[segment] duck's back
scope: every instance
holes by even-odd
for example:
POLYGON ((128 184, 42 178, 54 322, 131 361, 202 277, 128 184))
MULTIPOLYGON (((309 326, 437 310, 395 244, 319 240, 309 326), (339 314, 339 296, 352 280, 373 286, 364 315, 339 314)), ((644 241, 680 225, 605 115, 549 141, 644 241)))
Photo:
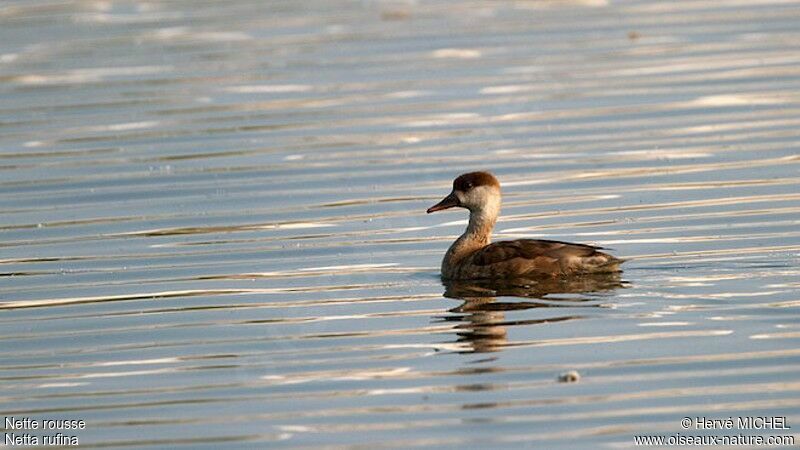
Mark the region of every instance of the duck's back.
POLYGON ((585 273, 616 272, 623 261, 601 251, 602 247, 548 240, 520 239, 509 241, 500 241, 481 248, 456 263, 446 271, 445 277, 455 279, 500 278, 507 278, 542 275, 567 275, 585 273))

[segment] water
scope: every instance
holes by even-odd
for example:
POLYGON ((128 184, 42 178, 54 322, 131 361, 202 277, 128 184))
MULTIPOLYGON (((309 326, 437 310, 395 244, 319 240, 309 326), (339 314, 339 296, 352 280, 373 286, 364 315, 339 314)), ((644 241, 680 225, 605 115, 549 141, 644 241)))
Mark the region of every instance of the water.
POLYGON ((799 297, 800 149, 800 2, 502 1, 483 2, 329 1, 235 2, 6 1, 0 7, 0 403, 3 416, 86 420, 86 430, 65 432, 90 447, 464 447, 629 448, 638 434, 731 434, 681 428, 682 417, 786 416, 792 430, 743 431, 755 435, 791 435, 800 423, 799 297), (423 213, 448 192, 453 176, 477 169, 492 169, 504 185, 505 203, 495 238, 538 237, 600 244, 629 259, 620 280, 582 280, 526 292, 443 285, 437 276, 441 256, 467 220, 463 212, 423 213), (559 383, 558 375, 575 369, 578 383, 559 383))

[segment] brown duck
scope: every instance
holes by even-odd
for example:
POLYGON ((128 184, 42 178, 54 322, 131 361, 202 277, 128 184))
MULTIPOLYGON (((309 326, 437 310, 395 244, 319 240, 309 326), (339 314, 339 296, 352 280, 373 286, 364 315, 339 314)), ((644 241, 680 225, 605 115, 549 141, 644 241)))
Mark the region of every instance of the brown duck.
POLYGON ((461 175, 454 180, 452 193, 426 211, 430 213, 454 207, 463 207, 470 211, 469 222, 465 232, 450 246, 442 261, 441 272, 444 279, 458 280, 473 279, 500 279, 571 275, 592 273, 617 272, 622 260, 600 251, 601 247, 548 240, 522 239, 490 243, 491 234, 499 214, 501 202, 500 184, 494 176, 487 172, 472 172, 461 175))

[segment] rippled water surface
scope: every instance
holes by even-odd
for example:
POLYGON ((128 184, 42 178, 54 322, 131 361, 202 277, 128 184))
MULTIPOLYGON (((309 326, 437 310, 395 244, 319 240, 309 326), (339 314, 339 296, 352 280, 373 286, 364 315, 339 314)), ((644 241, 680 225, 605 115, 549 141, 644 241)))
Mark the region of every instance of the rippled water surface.
POLYGON ((479 448, 515 446, 629 448, 637 434, 692 434, 679 426, 681 417, 787 416, 791 434, 800 429, 800 91, 800 2, 792 1, 458 1, 19 1, 0 2, 0 409, 5 416, 84 419, 88 427, 76 434, 84 447, 429 447, 479 448), (439 259, 467 221, 463 210, 427 215, 423 211, 446 194, 454 175, 479 168, 494 171, 504 185, 505 202, 496 238, 538 237, 600 244, 629 259, 621 279, 555 281, 527 291, 443 285, 438 276, 439 259), (578 383, 558 383, 559 373, 579 371, 578 383))

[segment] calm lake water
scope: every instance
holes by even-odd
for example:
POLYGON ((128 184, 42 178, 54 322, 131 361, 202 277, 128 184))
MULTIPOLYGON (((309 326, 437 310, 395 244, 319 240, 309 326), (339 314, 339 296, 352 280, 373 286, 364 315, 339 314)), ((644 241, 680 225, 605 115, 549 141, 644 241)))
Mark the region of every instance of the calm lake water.
POLYGON ((632 448, 639 434, 725 435, 742 432, 683 429, 683 417, 786 416, 791 430, 753 430, 742 434, 800 436, 800 6, 798 1, 351 1, 5 1, 0 12, 0 416, 85 420, 85 430, 65 430, 86 447, 241 447, 632 448), (456 174, 491 169, 502 181, 506 200, 495 238, 537 237, 600 244, 629 259, 619 282, 571 281, 522 292, 443 285, 437 274, 442 254, 467 223, 464 210, 425 215, 425 209, 446 195, 456 174), (581 374, 578 383, 560 383, 557 376, 573 369, 581 374))

